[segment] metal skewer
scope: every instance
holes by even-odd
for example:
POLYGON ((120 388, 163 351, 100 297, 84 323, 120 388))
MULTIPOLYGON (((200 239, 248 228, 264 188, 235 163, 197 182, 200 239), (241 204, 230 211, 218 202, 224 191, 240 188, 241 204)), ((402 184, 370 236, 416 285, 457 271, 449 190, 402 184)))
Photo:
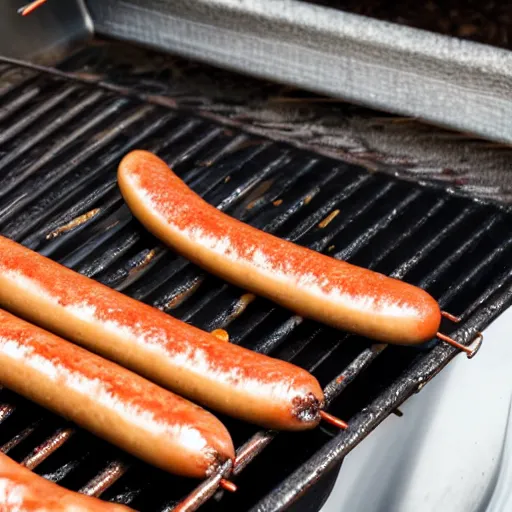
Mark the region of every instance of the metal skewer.
POLYGON ((236 492, 238 488, 237 487, 233 482, 222 478, 219 483, 219 486, 223 489, 230 492, 236 492))
POLYGON ((18 9, 18 13, 23 16, 27 16, 39 7, 44 4, 47 0, 36 0, 18 9))
POLYGON ((344 430, 348 428, 348 424, 342 420, 330 414, 323 410, 321 410, 319 414, 320 414, 322 420, 334 426, 344 430))
POLYGON ((463 345, 452 338, 448 336, 438 332, 436 335, 437 338, 466 353, 469 360, 476 355, 482 344, 483 338, 482 333, 477 333, 477 335, 473 342, 468 346, 463 345))
POLYGON ((460 318, 460 317, 453 315, 452 314, 445 311, 441 311, 441 315, 451 321, 455 323, 459 323, 461 319, 460 318))

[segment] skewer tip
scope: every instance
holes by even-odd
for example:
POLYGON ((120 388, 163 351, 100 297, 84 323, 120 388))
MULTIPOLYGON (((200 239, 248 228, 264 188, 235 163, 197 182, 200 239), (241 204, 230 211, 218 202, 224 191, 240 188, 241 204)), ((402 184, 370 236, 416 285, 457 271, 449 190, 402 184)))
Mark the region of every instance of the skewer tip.
POLYGON ((320 411, 320 416, 322 420, 338 428, 343 429, 343 430, 348 429, 348 424, 342 420, 330 414, 323 410, 320 411))
POLYGON ((461 319, 460 318, 460 317, 453 315, 452 314, 445 311, 441 311, 441 316, 442 316, 455 323, 459 323, 461 319))
POLYGON ((46 2, 46 0, 36 0, 32 2, 31 2, 20 8, 16 11, 22 16, 26 16, 33 12, 35 10, 46 2))
POLYGON ((223 478, 222 478, 219 483, 220 487, 225 490, 233 493, 237 491, 237 485, 232 482, 223 478))
POLYGON ((477 335, 471 344, 468 346, 463 345, 452 338, 448 336, 438 332, 436 335, 437 338, 447 343, 461 351, 465 352, 468 358, 469 359, 473 358, 476 354, 482 345, 483 337, 482 333, 477 333, 477 335))

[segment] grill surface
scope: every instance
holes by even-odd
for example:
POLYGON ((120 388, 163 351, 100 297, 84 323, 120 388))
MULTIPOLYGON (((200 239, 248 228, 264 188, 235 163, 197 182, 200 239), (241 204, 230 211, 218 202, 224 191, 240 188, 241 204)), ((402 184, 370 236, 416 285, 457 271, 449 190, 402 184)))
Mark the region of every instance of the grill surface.
MULTIPOLYGON (((326 388, 329 411, 350 422, 349 431, 336 432, 324 426, 312 432, 276 435, 221 416, 236 443, 249 458, 261 447, 271 445, 248 465, 239 467, 237 494, 210 499, 203 510, 278 510, 284 508, 331 469, 383 419, 445 366, 456 353, 451 347, 433 342, 421 348, 386 347, 313 323, 215 279, 163 247, 137 223, 123 203, 116 185, 116 168, 121 156, 134 147, 149 149, 164 158, 185 181, 211 203, 250 224, 315 249, 400 278, 428 289, 445 309, 464 318, 454 336, 465 343, 511 303, 512 213, 509 208, 475 201, 387 176, 233 130, 187 113, 136 99, 130 84, 124 94, 19 67, 0 60, 0 232, 68 266, 203 329, 228 328, 232 342, 293 362, 310 370, 326 388)), ((145 511, 169 510, 198 484, 166 474, 145 465, 4 389, 0 393, 0 448, 9 455, 64 486, 120 502, 145 511)))

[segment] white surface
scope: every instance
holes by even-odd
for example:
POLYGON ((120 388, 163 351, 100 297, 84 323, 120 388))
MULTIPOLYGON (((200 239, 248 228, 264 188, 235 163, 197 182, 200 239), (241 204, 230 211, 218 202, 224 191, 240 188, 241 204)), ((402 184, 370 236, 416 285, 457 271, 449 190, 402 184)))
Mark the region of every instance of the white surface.
POLYGON ((512 391, 512 309, 508 309, 484 333, 484 344, 475 358, 469 361, 462 353, 417 395, 410 398, 402 407, 404 417, 390 416, 346 458, 332 494, 321 512, 499 512, 512 511, 512 426, 509 421, 512 391))

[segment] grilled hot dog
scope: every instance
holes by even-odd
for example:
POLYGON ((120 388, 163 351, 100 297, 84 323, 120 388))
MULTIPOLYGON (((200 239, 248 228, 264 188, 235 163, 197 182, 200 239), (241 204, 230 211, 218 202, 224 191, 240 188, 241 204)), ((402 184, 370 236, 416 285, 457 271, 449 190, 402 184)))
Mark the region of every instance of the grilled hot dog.
POLYGON ((67 490, 52 482, 48 481, 20 465, 0 452, 0 512, 12 512, 16 511, 23 512, 128 512, 132 510, 124 506, 106 502, 67 490))
POLYGON ((203 478, 225 460, 234 458, 234 448, 229 434, 225 428, 213 415, 193 404, 117 365, 55 336, 0 309, 0 383, 43 406, 69 419, 138 457, 162 469, 188 477, 203 478))
POLYGON ((60 265, 4 237, 0 237, 0 305, 26 318, 111 359, 195 401, 227 414, 270 428, 292 430, 312 428, 318 424, 324 397, 318 381, 306 371, 286 362, 274 359, 222 341, 212 335, 178 320, 156 309, 128 297, 60 265))
POLYGON ((228 216, 207 203, 174 174, 165 163, 153 154, 143 151, 132 151, 121 161, 118 172, 118 181, 123 196, 133 213, 149 231, 194 263, 238 286, 270 299, 306 317, 384 342, 404 344, 418 344, 435 336, 441 322, 441 311, 436 301, 423 290, 395 279, 335 259, 270 235, 228 216))

